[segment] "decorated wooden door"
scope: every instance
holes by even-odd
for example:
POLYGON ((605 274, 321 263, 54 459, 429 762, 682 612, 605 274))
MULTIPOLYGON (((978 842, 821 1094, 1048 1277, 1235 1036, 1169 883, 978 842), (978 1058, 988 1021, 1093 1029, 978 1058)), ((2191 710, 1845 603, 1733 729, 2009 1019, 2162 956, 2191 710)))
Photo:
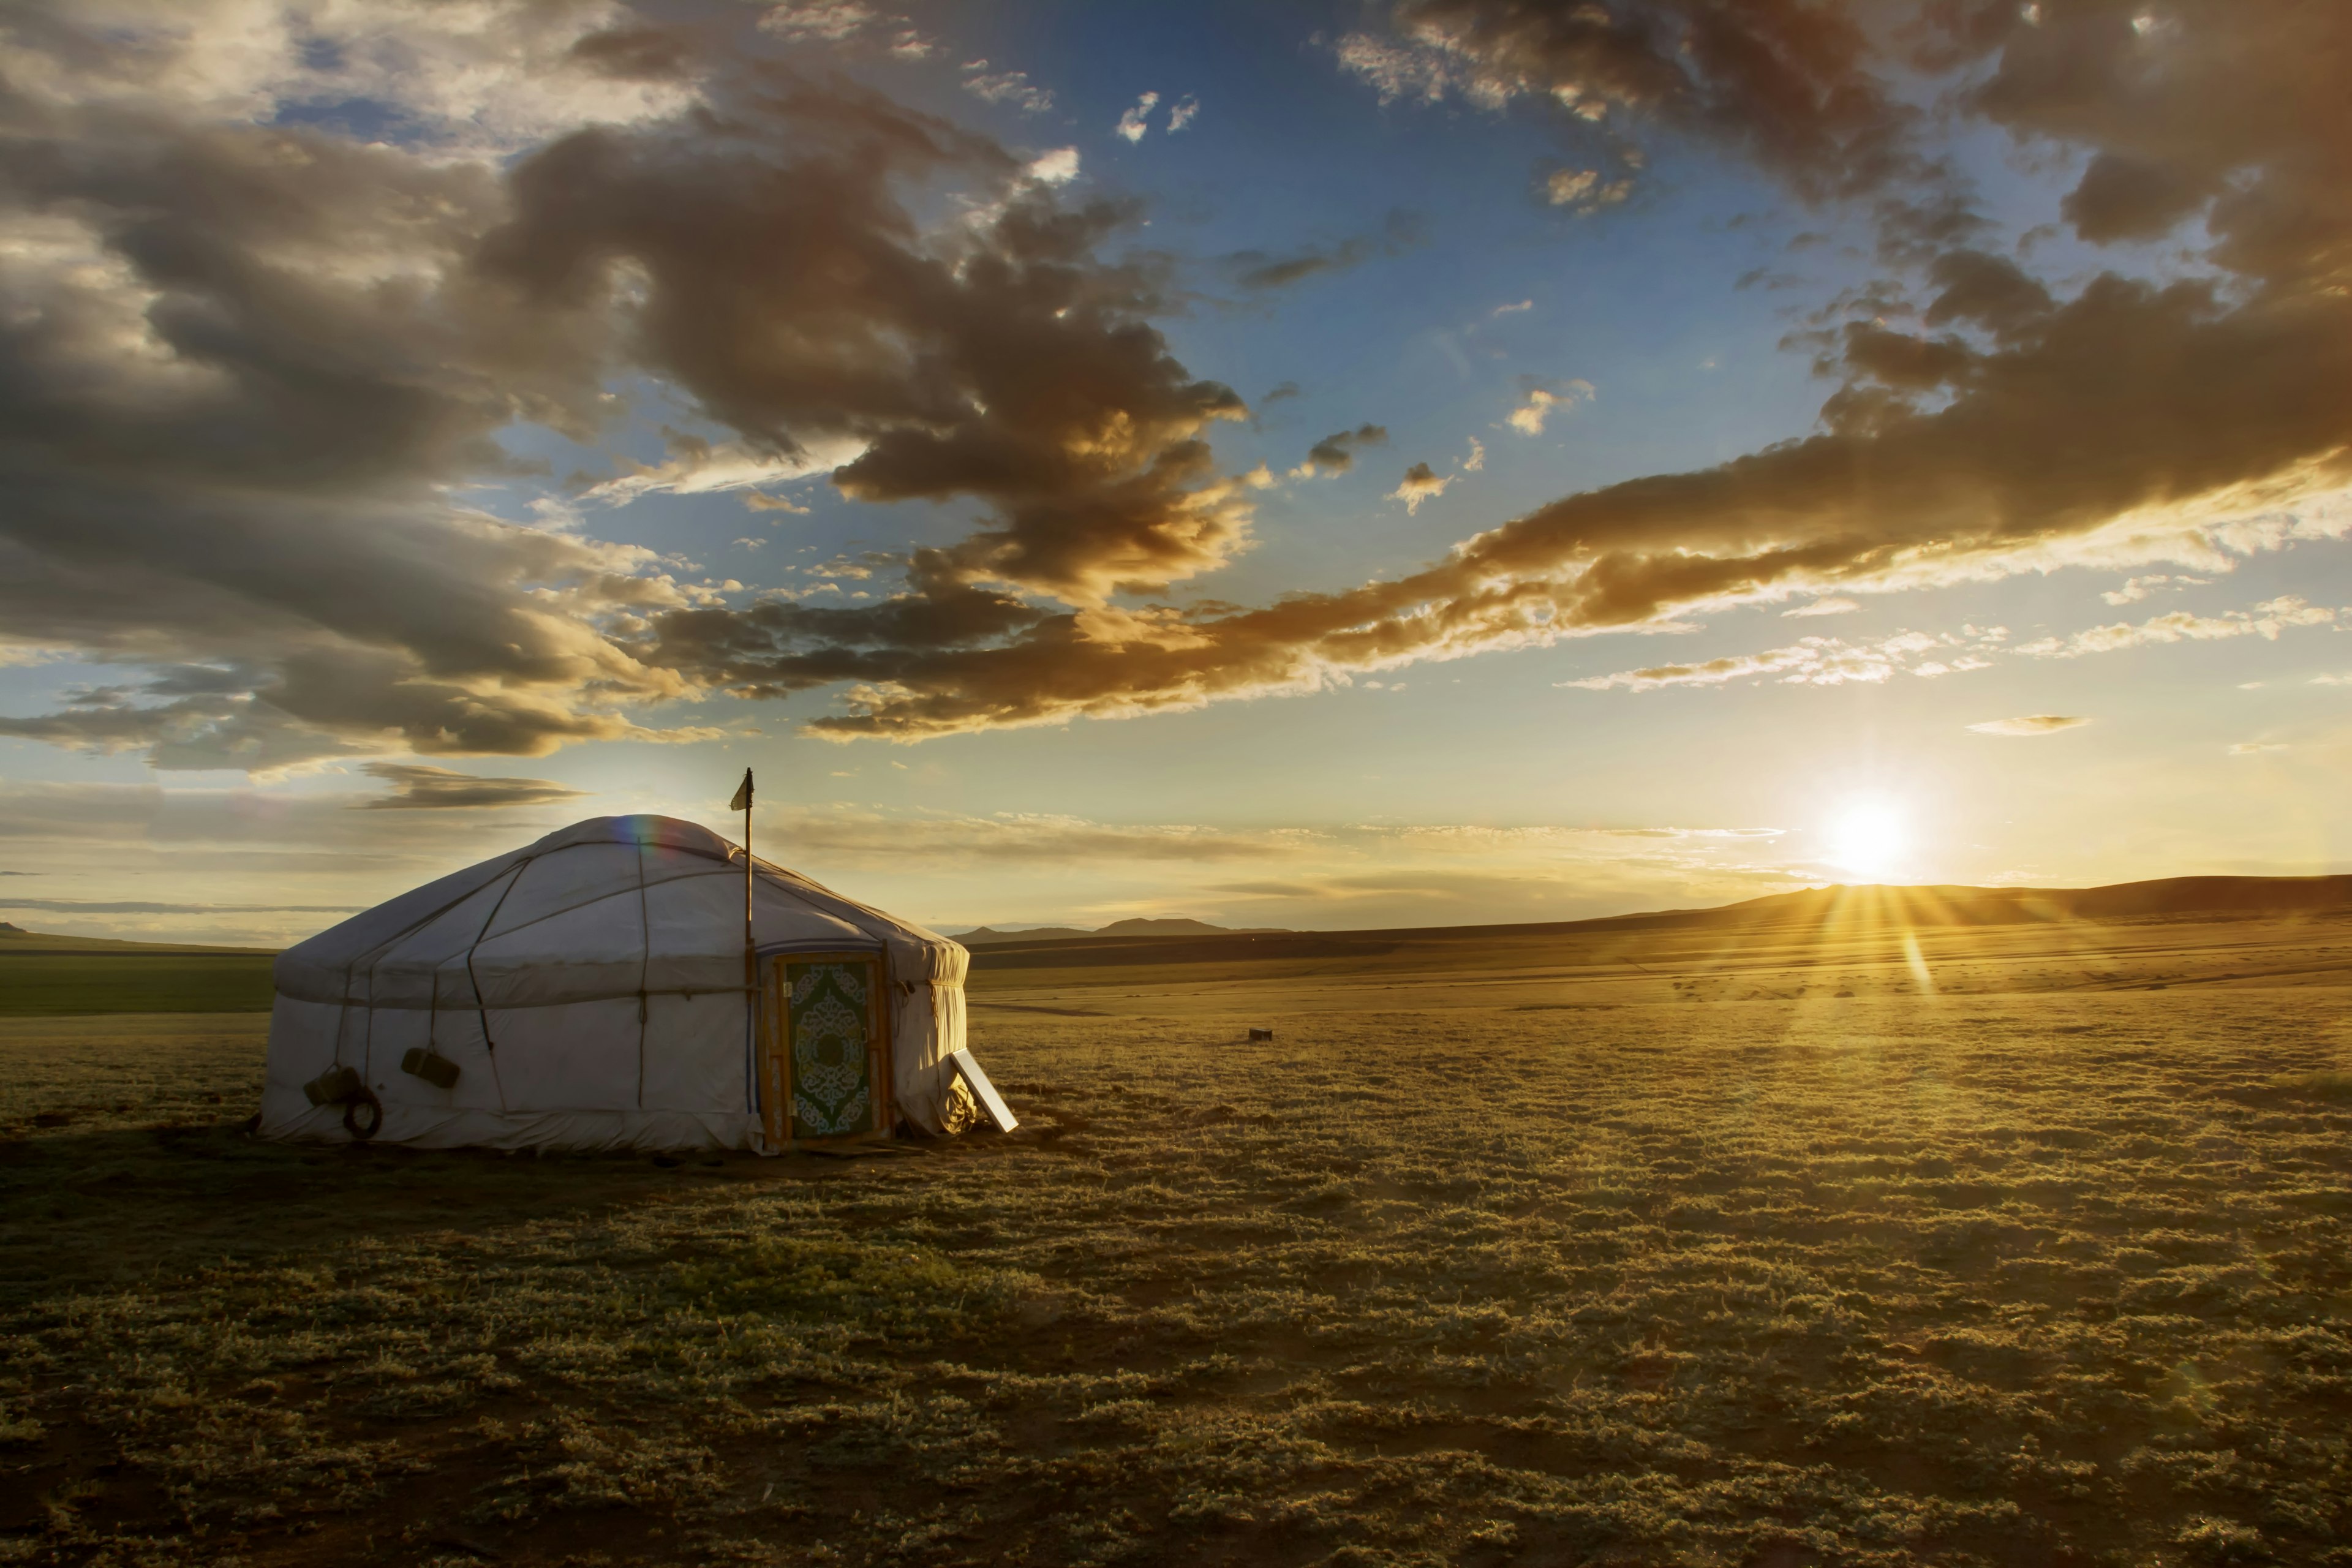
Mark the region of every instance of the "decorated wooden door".
POLYGON ((770 962, 767 988, 768 1044, 763 1100, 770 1140, 779 1145, 862 1137, 888 1131, 891 1118, 886 978, 877 954, 781 955, 770 962))

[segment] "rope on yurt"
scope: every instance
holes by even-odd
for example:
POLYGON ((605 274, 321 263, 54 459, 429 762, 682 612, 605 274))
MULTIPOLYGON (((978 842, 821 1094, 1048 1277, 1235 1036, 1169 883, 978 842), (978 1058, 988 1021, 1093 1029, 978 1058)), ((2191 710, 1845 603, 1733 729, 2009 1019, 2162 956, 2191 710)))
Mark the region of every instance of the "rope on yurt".
POLYGON ((536 857, 527 857, 518 862, 509 877, 507 886, 499 894, 467 951, 467 969, 470 984, 476 998, 478 1015, 501 1114, 507 1113, 501 1078, 496 1059, 495 1046, 488 1027, 486 1008, 474 963, 475 953, 505 901, 536 857))
MULTIPOLYGON (((388 948, 471 899, 497 879, 493 877, 456 895, 403 930, 387 936, 374 947, 352 954, 346 963, 339 988, 338 1018, 334 1037, 332 1070, 342 1069, 341 1050, 352 989, 359 966, 363 960, 369 963, 369 1040, 372 1045, 373 1003, 373 984, 375 970, 388 948)), ((345 1124, 355 1139, 362 1141, 374 1135, 381 1123, 382 1107, 366 1087, 363 1079, 354 1069, 353 1078, 358 1087, 338 1101, 321 1101, 313 1095, 313 1104, 341 1103, 346 1107, 345 1124), (359 1129, 353 1102, 362 1096, 376 1107, 364 1132, 359 1129)), ((433 1010, 437 1019, 437 967, 434 972, 433 1010)), ((436 1022, 428 1019, 428 1043, 436 1022)), ((305 1085, 306 1091, 314 1086, 305 1085)))

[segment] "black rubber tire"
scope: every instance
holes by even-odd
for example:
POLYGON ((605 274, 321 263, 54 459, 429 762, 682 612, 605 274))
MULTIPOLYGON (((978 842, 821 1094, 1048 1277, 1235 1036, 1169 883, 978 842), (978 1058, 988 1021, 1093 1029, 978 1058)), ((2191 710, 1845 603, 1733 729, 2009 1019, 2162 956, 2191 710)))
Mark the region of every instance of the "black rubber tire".
POLYGON ((354 1141, 365 1142, 373 1138, 380 1129, 383 1113, 382 1104, 373 1092, 362 1087, 356 1095, 346 1102, 341 1122, 354 1141), (362 1116, 362 1110, 366 1112, 363 1126, 362 1116))

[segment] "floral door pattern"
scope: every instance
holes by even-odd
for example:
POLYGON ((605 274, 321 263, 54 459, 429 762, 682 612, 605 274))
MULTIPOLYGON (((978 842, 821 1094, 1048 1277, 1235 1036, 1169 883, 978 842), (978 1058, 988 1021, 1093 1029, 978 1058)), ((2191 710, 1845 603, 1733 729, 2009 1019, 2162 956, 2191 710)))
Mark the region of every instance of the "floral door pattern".
POLYGON ((829 960, 785 964, 789 1037, 792 1138, 819 1139, 871 1132, 875 1123, 871 1009, 874 972, 870 962, 829 960))

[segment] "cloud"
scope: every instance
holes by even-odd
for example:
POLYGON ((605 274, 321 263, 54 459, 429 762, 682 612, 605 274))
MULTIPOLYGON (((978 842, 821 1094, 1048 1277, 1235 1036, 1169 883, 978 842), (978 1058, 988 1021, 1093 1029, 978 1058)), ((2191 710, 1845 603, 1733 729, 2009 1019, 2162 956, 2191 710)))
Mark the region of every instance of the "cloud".
POLYGON ((1171 108, 1167 123, 1167 132, 1171 135, 1186 130, 1198 115, 1200 106, 1196 96, 1189 94, 1171 108))
MULTIPOLYGON (((1231 390, 1187 373, 1148 320, 1164 307, 1159 261, 1097 258, 1137 213, 1115 201, 1064 205, 1040 180, 1075 170, 1075 154, 1041 169, 986 140, 850 86, 814 87, 723 58, 696 61, 703 100, 691 114, 625 116, 633 100, 591 73, 577 112, 599 121, 495 159, 348 137, 146 100, 118 108, 93 72, 123 51, 76 46, 48 61, 49 93, 10 110, 19 159, 0 186, 0 229, 18 260, 0 279, 0 408, 20 438, 0 454, 0 621, 24 644, 147 670, 108 698, 0 721, 0 733, 100 750, 142 750, 156 765, 279 772, 354 753, 541 754, 568 741, 656 737, 637 710, 708 692, 727 669, 696 631, 741 584, 688 581, 648 552, 584 538, 576 511, 517 525, 450 499, 528 479, 497 438, 520 420, 593 441, 621 406, 608 388, 647 381, 710 435, 671 432, 668 457, 589 488, 584 502, 736 489, 824 471, 853 500, 979 497, 992 522, 911 563, 927 597, 889 611, 889 637, 992 636, 1045 618, 1025 594, 1085 604, 1213 569, 1246 546, 1251 481, 1217 473, 1204 429, 1248 412, 1231 390), (915 191, 964 198, 940 226, 925 227, 902 203, 915 191)), ((573 67, 518 46, 512 91, 541 94, 573 67)), ((799 631, 843 625, 787 605, 762 609, 799 631)), ((854 19, 795 7, 795 26, 854 19)))
POLYGON ((1661 127, 1722 143, 1783 179, 1808 199, 1874 190, 1921 168, 1910 137, 1916 116, 1873 73, 1869 38, 1843 7, 1779 5, 1725 6, 1677 0, 1645 5, 1530 5, 1509 0, 1396 0, 1386 7, 1385 28, 1349 33, 1335 47, 1340 67, 1375 88, 1384 102, 1403 99, 1434 104, 1454 95, 1493 111, 1523 99, 1547 100, 1574 140, 1606 153, 1602 167, 1561 168, 1546 179, 1547 200, 1585 208, 1622 199, 1647 162, 1635 135, 1643 127, 1661 127))
POLYGON ((839 43, 882 21, 878 14, 858 0, 788 0, 767 12, 759 24, 762 30, 790 38, 808 38, 832 43, 839 43))
POLYGON ((990 72, 988 60, 982 58, 964 64, 962 84, 965 90, 987 103, 1009 105, 1025 114, 1042 114, 1051 110, 1054 102, 1053 91, 1032 85, 1024 71, 990 72))
POLYGON ((1525 385, 1522 404, 1507 416, 1507 423, 1513 428, 1530 437, 1544 433, 1547 420, 1556 409, 1571 411, 1580 405, 1591 401, 1595 395, 1592 385, 1581 380, 1546 383, 1530 380, 1525 385))
POLYGON ((98 935, 284 945, 341 918, 553 826, 568 813, 545 807, 505 820, 511 841, 486 846, 480 837, 484 818, 478 813, 422 811, 389 816, 352 808, 354 794, 322 778, 307 785, 223 788, 0 781, 0 835, 10 865, 42 873, 43 889, 74 895, 52 900, 44 927, 98 935))
POLYGON ((1407 471, 1396 489, 1388 498, 1405 501, 1409 514, 1416 514, 1422 502, 1443 494, 1453 481, 1451 476, 1442 477, 1435 475, 1427 462, 1414 464, 1407 471))
POLYGON ((1862 607, 1857 601, 1841 596, 1831 596, 1814 600, 1810 603, 1780 612, 1783 616, 1799 618, 1833 616, 1858 612, 1862 607))
POLYGON ((1490 313, 1491 318, 1498 318, 1511 314, 1530 311, 1533 308, 1533 302, 1531 299, 1517 302, 1504 304, 1494 308, 1490 313))
MULTIPOLYGON (((1624 821, 1591 826, 1318 821, 1266 827, 1032 814, 894 811, 861 805, 761 805, 757 835, 822 880, 850 876, 885 905, 911 911, 953 899, 971 921, 1064 919, 1084 908, 1108 910, 1087 925, 1134 912, 1188 913, 1233 924, 1418 924, 1442 920, 1548 919, 1723 902, 1790 886, 1788 837, 1769 826, 1624 821)), ((0 784, 0 829, 11 865, 44 874, 44 895, 70 882, 77 907, 42 923, 102 934, 280 944, 501 847, 483 845, 479 813, 420 811, 394 817, 351 809, 348 791, 0 784), (200 899, 174 906, 155 895, 157 879, 199 889, 200 899)), ((647 800, 646 806, 692 816, 697 805, 647 800)), ((535 828, 509 828, 520 843, 535 828)))
POLYGON ((1026 164, 1023 173, 1030 179, 1048 186, 1066 184, 1076 178, 1080 171, 1080 154, 1076 147, 1066 147, 1043 153, 1026 164))
POLYGON ((2208 584, 2209 580, 2187 575, 2161 574, 2131 577, 2118 589, 2103 592, 2102 598, 2112 606, 2144 601, 2158 589, 2168 585, 2176 587, 2208 584))
MULTIPOLYGON (((903 739, 1304 691, 1413 662, 1680 624, 1730 606, 1929 587, 2074 566, 2210 573, 2254 552, 2351 532, 2352 226, 2352 106, 2325 70, 2342 41, 2337 7, 2287 8, 2253 29, 2189 8, 2143 35, 2104 7, 1933 7, 1899 37, 1822 5, 1528 6, 1504 0, 1404 0, 1338 46, 1342 63, 1390 96, 1551 104, 1583 170, 1639 180, 1654 136, 1748 160, 1792 195, 1874 223, 1885 271, 1806 332, 1831 392, 1813 432, 1710 467, 1595 487, 1497 521, 1409 574, 1249 605, 1153 602, 1248 548, 1254 479, 1221 470, 1209 438, 1244 403, 1178 361, 1155 321, 1181 304, 1160 258, 1118 247, 1138 212, 1046 184, 1012 150, 845 81, 803 82, 774 60, 596 5, 294 14, 175 8, 169 26, 103 29, 61 0, 19 35, 0 185, 1 621, 14 640, 124 669, 119 687, 0 727, 66 744, 142 749, 159 765, 290 770, 341 755, 536 754, 572 740, 645 735, 665 702, 842 689, 817 734, 903 739), (641 552, 463 505, 528 479, 499 433, 530 424, 592 443, 644 385, 721 447, 793 466, 856 446, 831 479, 851 501, 969 500, 980 517, 966 535, 908 552, 887 597, 851 606, 753 601, 641 552), (2135 249, 2045 279, 2011 256, 1921 139, 1948 119, 2084 169, 2066 217, 2085 247, 2176 231, 2193 251, 2150 278, 2135 249), (356 88, 399 115, 399 138, 349 134, 280 113, 356 88), (1895 80, 1954 83, 1935 121, 1898 101, 1895 80)), ((2047 656, 2312 624, 2303 609, 2107 628, 2047 656)), ((1349 260, 1344 243, 1234 264, 1272 288, 1349 260)), ((975 64, 962 78, 981 96, 1042 108, 1043 91, 975 64)))
POLYGON ((1343 430, 1327 437, 1311 447, 1305 461, 1289 470, 1289 477, 1297 479, 1314 479, 1318 474, 1337 475, 1349 471, 1353 466, 1358 447, 1386 445, 1390 437, 1386 427, 1368 422, 1352 430, 1343 430))
POLYGON ((2006 628, 1969 628, 1959 634, 1931 634, 1906 631, 1874 643, 1853 643, 1828 637, 1808 637, 1796 644, 1759 653, 1726 656, 1703 661, 1661 665, 1558 683, 1563 687, 1598 690, 1622 689, 1643 691, 1678 686, 1717 686, 1767 679, 1780 684, 1823 686, 1883 683, 1900 672, 1931 679, 1990 667, 1986 654, 2006 639, 2006 628))
POLYGON ((537 805, 582 797, 586 794, 546 780, 508 777, 485 777, 427 765, 380 762, 362 764, 361 772, 392 784, 391 793, 361 803, 363 808, 377 810, 419 810, 482 809, 537 805))
POLYGON ((1483 443, 1475 437, 1468 437, 1469 452, 1460 466, 1465 472, 1474 472, 1483 470, 1486 459, 1486 449, 1483 443))
POLYGON ((1160 100, 1160 95, 1155 91, 1146 91, 1140 95, 1137 102, 1124 112, 1116 126, 1114 133, 1133 143, 1139 142, 1148 132, 1148 115, 1160 100))
POLYGON ((655 493, 702 494, 740 491, 753 510, 807 510, 784 499, 765 495, 753 487, 787 482, 827 471, 853 461, 864 452, 864 444, 852 438, 820 443, 793 454, 751 449, 739 441, 718 441, 675 430, 666 430, 668 453, 660 464, 625 464, 621 473, 586 488, 579 498, 585 502, 619 506, 655 493))
POLYGON ((1622 202, 1632 193, 1633 182, 1630 176, 1606 180, 1600 170, 1562 168, 1550 171, 1543 184, 1549 205, 1587 214, 1622 202))
POLYGON ((525 415, 584 436, 601 417, 584 367, 466 269, 467 248, 501 210, 494 162, 596 103, 616 126, 640 124, 680 90, 667 81, 614 78, 610 53, 575 52, 601 23, 583 6, 499 15, 417 11, 386 32, 372 18, 216 14, 202 5, 174 10, 167 27, 115 29, 68 5, 15 33, 16 64, 44 85, 6 110, 11 174, 0 184, 0 416, 19 437, 0 458, 0 621, 19 636, 156 673, 123 700, 5 721, 5 732, 73 745, 144 749, 158 766, 272 768, 357 751, 544 751, 564 741, 635 733, 622 709, 685 693, 682 679, 636 663, 598 622, 693 601, 646 552, 502 521, 449 499, 456 484, 511 475, 493 434, 525 415), (404 146, 273 120, 276 107, 362 91, 402 120, 404 146), (176 672, 200 663, 230 683, 175 691, 176 672))
POLYGON ((2258 755, 2292 749, 2285 743, 2248 742, 2233 743, 2227 748, 2227 754, 2234 756, 2258 755))
POLYGON ((786 809, 772 819, 799 855, 869 865, 896 860, 1043 863, 1081 863, 1111 859, 1153 862, 1250 861, 1294 857, 1322 842, 1322 835, 1302 830, 1240 832, 1194 825, 1113 826, 1066 815, 1001 813, 991 816, 932 814, 908 816, 835 806, 786 809))
POLYGON ((1992 735, 2019 737, 2044 735, 2091 723, 2088 718, 2051 714, 2036 714, 1977 722, 1965 727, 1970 731, 1992 735))
POLYGON ((952 875, 966 888, 958 919, 933 923, 1068 919, 1087 910, 1089 925, 1127 914, 1184 913, 1236 923, 1412 924, 1474 919, 1567 919, 1638 908, 1716 903, 1788 888, 1795 878, 1780 862, 1784 835, 1774 827, 1491 826, 1331 823, 1244 830, 1201 824, 1112 823, 1065 815, 905 813, 837 805, 782 808, 763 816, 760 831, 793 844, 798 863, 886 884, 898 874, 952 875))
MULTIPOLYGON (((1817 637, 1760 653, 1727 656, 1701 662, 1661 665, 1559 683, 1575 689, 1649 690, 1666 686, 1717 685, 1767 679, 1785 684, 1838 685, 1854 682, 1880 683, 1901 672, 1930 679, 1989 668, 2004 653, 2041 658, 2069 658, 2155 645, 2257 636, 2274 640, 2288 626, 2337 624, 2336 613, 2288 595, 2217 617, 2200 617, 2179 611, 2137 625, 2120 624, 2011 646, 2008 628, 1964 626, 1958 633, 1932 634, 1906 631, 1873 644, 1817 637)), ((1825 613, 1808 605, 1783 615, 1825 613)))
POLYGON ((897 58, 912 60, 929 58, 939 47, 905 16, 877 10, 859 0, 788 0, 771 8, 760 20, 761 30, 791 42, 824 44, 836 48, 848 44, 876 42, 877 35, 887 35, 887 52, 897 58))
MULTIPOLYGON (((617 308, 615 262, 628 260, 644 298, 633 353, 752 447, 793 455, 854 442, 862 453, 830 474, 836 489, 856 501, 976 497, 994 507, 993 521, 955 545, 917 552, 912 570, 961 616, 982 611, 999 629, 1038 618, 993 583, 1091 605, 1128 586, 1155 587, 1217 567, 1246 543, 1248 485, 1216 471, 1205 430, 1248 412, 1230 388, 1190 375, 1145 319, 1162 300, 1153 261, 1098 261, 1096 248, 1134 221, 1134 209, 1107 199, 1065 206, 993 144, 876 98, 810 89, 763 106, 763 119, 748 141, 667 126, 632 135, 585 130, 545 149, 515 169, 512 217, 485 239, 486 262, 535 306, 562 311, 581 297, 617 308), (970 221, 926 235, 899 204, 900 181, 958 178, 997 197, 970 221)), ((671 657, 700 611, 654 617, 671 657)))
POLYGON ((2255 635, 2274 641, 2288 627, 2337 624, 2336 611, 2311 605, 2298 596, 2287 595, 2256 605, 2252 611, 2231 611, 2219 616, 2200 616, 2180 610, 2137 624, 2118 623, 2093 628, 2062 638, 2046 638, 2016 647, 2015 652, 2031 657, 2065 658, 2185 641, 2213 641, 2255 635))
POLYGON ((1330 247, 1311 247, 1284 257, 1255 249, 1234 252, 1222 258, 1239 286, 1257 293, 1286 288, 1308 279, 1342 273, 1372 259, 1397 257, 1425 242, 1430 230, 1425 219, 1402 208, 1390 212, 1379 235, 1352 237, 1330 247))

